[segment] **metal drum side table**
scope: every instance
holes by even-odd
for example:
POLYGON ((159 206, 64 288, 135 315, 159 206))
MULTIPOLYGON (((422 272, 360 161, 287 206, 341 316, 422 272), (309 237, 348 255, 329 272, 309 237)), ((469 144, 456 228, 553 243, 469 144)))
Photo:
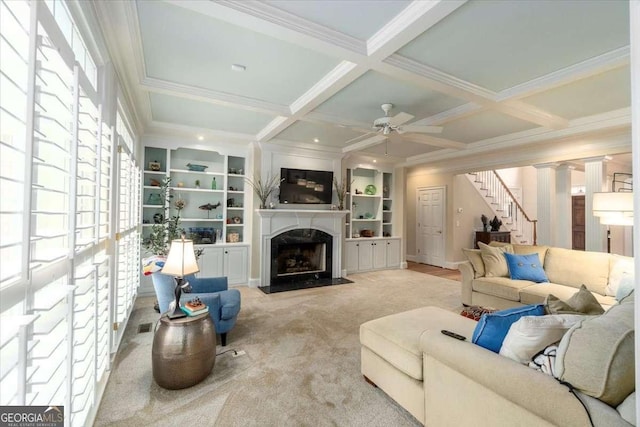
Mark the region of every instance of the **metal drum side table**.
POLYGON ((157 384, 166 389, 180 389, 192 386, 204 380, 211 372, 215 364, 216 348, 216 337, 215 326, 209 314, 205 313, 200 315, 171 320, 164 314, 160 319, 160 324, 154 336, 152 351, 152 368, 153 376, 157 384))

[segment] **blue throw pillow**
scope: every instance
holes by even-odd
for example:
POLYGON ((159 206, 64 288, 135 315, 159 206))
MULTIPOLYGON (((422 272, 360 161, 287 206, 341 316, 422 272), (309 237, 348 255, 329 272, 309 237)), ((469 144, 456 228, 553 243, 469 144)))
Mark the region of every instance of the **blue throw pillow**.
POLYGON ((542 267, 537 253, 523 255, 519 255, 504 253, 511 279, 516 280, 526 280, 538 283, 545 282, 549 282, 545 272, 542 267))
POLYGON ((472 342, 497 353, 499 352, 503 342, 512 324, 524 316, 540 316, 544 315, 544 304, 538 304, 511 308, 492 313, 482 315, 474 331, 472 338, 472 342))

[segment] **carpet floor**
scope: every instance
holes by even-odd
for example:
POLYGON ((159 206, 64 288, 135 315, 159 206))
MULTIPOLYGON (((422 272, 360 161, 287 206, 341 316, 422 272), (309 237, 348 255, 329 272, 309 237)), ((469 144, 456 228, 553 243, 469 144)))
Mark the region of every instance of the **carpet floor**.
POLYGON ((153 332, 138 333, 138 325, 151 322, 155 325, 159 315, 153 310, 154 297, 140 297, 136 302, 119 350, 114 360, 111 374, 95 422, 95 426, 172 426, 177 424, 199 426, 418 426, 418 421, 380 390, 366 383, 360 372, 359 325, 369 320, 431 304, 454 311, 461 310, 459 282, 407 270, 389 270, 351 275, 352 284, 315 288, 267 295, 255 288, 239 288, 242 295, 242 307, 236 326, 228 335, 228 346, 217 346, 218 355, 212 373, 201 384, 182 390, 172 391, 161 388, 153 381, 151 363, 153 332), (220 353, 228 349, 243 350, 245 355, 233 357, 233 352, 220 353))

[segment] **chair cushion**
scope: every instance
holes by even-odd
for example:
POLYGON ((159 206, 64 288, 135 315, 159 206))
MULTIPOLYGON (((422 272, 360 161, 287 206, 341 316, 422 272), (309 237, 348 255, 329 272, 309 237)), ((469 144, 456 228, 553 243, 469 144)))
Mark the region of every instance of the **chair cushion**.
POLYGON ((420 347, 420 339, 423 333, 428 330, 439 330, 446 329, 467 337, 471 334, 477 322, 448 311, 435 307, 423 307, 416 309, 391 315, 363 323, 360 327, 360 343, 405 374, 419 381, 423 380, 423 353, 420 347))
POLYGON ((513 280, 507 277, 481 277, 483 278, 474 279, 472 283, 473 291, 517 302, 521 300, 520 291, 525 288, 536 285, 534 282, 521 280, 513 280))
POLYGON ((241 305, 241 297, 240 292, 236 289, 231 289, 219 292, 220 297, 221 309, 221 320, 228 320, 234 318, 239 313, 241 305))
POLYGON ((594 316, 580 322, 570 329, 561 340, 556 361, 556 374, 558 379, 570 383, 573 387, 587 395, 597 398, 614 407, 620 404, 635 388, 634 325, 634 295, 632 294, 600 316, 594 316))
POLYGON ((609 270, 609 263, 610 255, 605 253, 572 250, 561 248, 552 247, 547 250, 544 262, 544 269, 550 282, 578 288, 583 284, 591 291, 601 295, 605 295, 605 289, 608 282, 609 270))
MULTIPOLYGON (((520 290, 520 302, 524 304, 542 304, 548 295, 552 294, 561 300, 565 301, 579 291, 579 288, 575 288, 570 286, 559 285, 554 283, 544 283, 536 284, 529 282, 531 286, 525 287, 520 290)), ((615 298, 594 293, 592 293, 595 298, 603 307, 607 308, 616 303, 615 298)))

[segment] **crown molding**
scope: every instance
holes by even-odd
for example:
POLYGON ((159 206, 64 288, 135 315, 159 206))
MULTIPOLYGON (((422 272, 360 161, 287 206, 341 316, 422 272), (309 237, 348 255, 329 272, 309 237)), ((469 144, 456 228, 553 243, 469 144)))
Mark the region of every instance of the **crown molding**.
POLYGON ((273 115, 289 115, 290 111, 288 106, 272 103, 256 99, 198 87, 183 84, 156 78, 146 77, 140 81, 140 85, 149 92, 158 93, 184 98, 251 111, 273 115))
POLYGON ((630 46, 625 46, 567 67, 499 92, 496 97, 496 101, 513 100, 526 97, 596 75, 618 68, 628 65, 630 61, 630 46))

